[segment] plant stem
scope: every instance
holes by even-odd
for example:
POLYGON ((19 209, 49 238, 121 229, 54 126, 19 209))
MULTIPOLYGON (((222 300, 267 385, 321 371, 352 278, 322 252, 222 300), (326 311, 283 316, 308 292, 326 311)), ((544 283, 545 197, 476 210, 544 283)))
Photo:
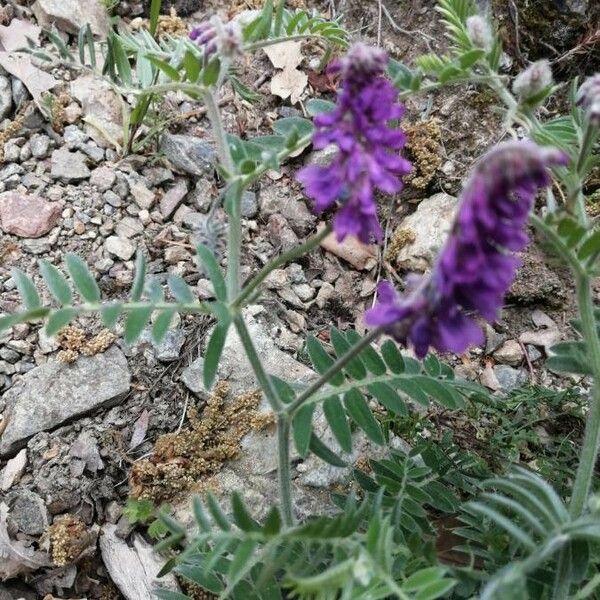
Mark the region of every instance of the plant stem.
POLYGON ((291 36, 272 38, 258 41, 244 46, 244 51, 248 52, 252 52, 262 48, 290 41, 323 40, 323 37, 317 34, 300 34, 291 36))
POLYGON ((231 303, 240 293, 240 279, 241 243, 242 234, 241 225, 241 197, 243 188, 238 180, 227 192, 225 198, 225 206, 229 217, 228 230, 227 276, 227 287, 228 299, 231 303))
POLYGON ((591 282, 589 276, 578 276, 576 280, 579 310, 582 324, 582 331, 591 365, 594 382, 594 387, 590 399, 590 403, 581 455, 574 485, 569 509, 572 517, 577 517, 582 513, 587 499, 599 448, 600 436, 600 340, 598 336, 592 296, 591 282))
POLYGON ((202 93, 206 108, 206 113, 211 125, 212 130, 218 155, 223 167, 229 174, 233 174, 235 167, 231 155, 227 139, 227 135, 222 120, 221 115, 214 91, 196 87, 197 91, 202 93))
POLYGON ((292 415, 304 405, 312 396, 353 359, 376 339, 380 336, 383 331, 383 327, 377 327, 369 332, 358 344, 352 346, 350 350, 336 361, 311 385, 305 390, 290 404, 286 408, 288 414, 292 415))
MULTIPOLYGON (((591 282, 589 276, 584 274, 576 274, 576 281, 578 305, 582 326, 582 331, 591 365, 594 381, 594 385, 590 398, 583 444, 569 507, 570 516, 574 519, 580 516, 584 509, 587 500, 600 445, 600 340, 598 336, 592 296, 591 282)), ((560 553, 556 574, 553 595, 553 600, 565 600, 568 596, 571 583, 570 574, 571 558, 570 551, 567 546, 560 553)))
POLYGON ((276 12, 275 14, 274 29, 273 33, 275 37, 279 37, 281 32, 283 21, 283 15, 285 4, 285 0, 279 0, 277 6, 276 12))
POLYGON ((275 259, 266 264, 246 285, 240 294, 233 302, 233 306, 238 309, 244 306, 245 301, 250 297, 256 289, 268 276, 271 272, 279 267, 284 265, 295 259, 305 255, 311 250, 320 244, 320 243, 331 231, 331 226, 329 224, 320 231, 306 240, 304 243, 282 254, 275 259))
POLYGON ((280 500, 283 521, 286 526, 291 527, 295 522, 292 499, 290 460, 290 417, 286 414, 279 414, 277 420, 278 452, 278 477, 280 500))
POLYGON ((264 394, 273 410, 277 415, 278 459, 278 477, 280 501, 282 517, 286 526, 292 526, 294 521, 291 486, 290 457, 289 441, 290 433, 290 416, 287 412, 270 378, 266 372, 262 364, 244 320, 239 312, 234 318, 234 323, 248 359, 264 394))
POLYGON ((270 378, 264 368, 261 361, 245 322, 242 316, 238 313, 234 318, 234 323, 250 364, 266 398, 275 413, 280 414, 284 412, 284 406, 270 378))

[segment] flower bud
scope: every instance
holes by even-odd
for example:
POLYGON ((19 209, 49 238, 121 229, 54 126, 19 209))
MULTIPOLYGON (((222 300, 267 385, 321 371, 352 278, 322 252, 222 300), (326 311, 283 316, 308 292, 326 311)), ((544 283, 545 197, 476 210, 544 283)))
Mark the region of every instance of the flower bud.
POLYGON ((225 23, 217 16, 213 16, 209 21, 206 21, 193 28, 189 35, 190 39, 203 49, 206 55, 209 56, 218 52, 223 56, 230 57, 241 54, 243 46, 243 37, 242 30, 238 22, 232 21, 225 23))
POLYGON ((590 77, 581 85, 577 94, 576 101, 577 105, 581 107, 587 114, 590 122, 600 127, 600 73, 598 73, 590 77))
POLYGON ((482 17, 478 15, 475 15, 468 18, 466 22, 467 31, 470 39, 474 46, 488 51, 492 45, 492 33, 488 22, 482 17))
POLYGON ((534 96, 552 84, 552 72, 548 60, 539 60, 531 65, 517 76, 513 83, 513 92, 521 99, 527 99, 534 96))

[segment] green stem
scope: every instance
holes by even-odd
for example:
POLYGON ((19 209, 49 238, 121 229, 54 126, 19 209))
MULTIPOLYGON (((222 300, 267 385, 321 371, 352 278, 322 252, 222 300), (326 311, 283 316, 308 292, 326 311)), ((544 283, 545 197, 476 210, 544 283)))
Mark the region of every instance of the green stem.
POLYGON ((272 38, 255 42, 248 44, 244 47, 244 52, 251 52, 265 47, 279 44, 284 42, 293 41, 319 40, 323 40, 323 37, 317 34, 299 34, 297 35, 272 38))
POLYGON ((280 414, 277 419, 278 451, 278 477, 280 501, 283 521, 287 527, 293 526, 295 521, 293 507, 291 482, 290 461, 290 420, 289 415, 284 414, 280 414))
POLYGON ((284 406, 270 378, 264 368, 246 325, 242 315, 238 314, 234 318, 234 323, 248 359, 251 365, 263 392, 273 411, 279 415, 284 412, 284 406))
POLYGON ((320 231, 306 240, 304 243, 282 254, 265 265, 246 285, 237 298, 233 301, 233 306, 238 309, 244 306, 245 301, 249 299, 256 289, 268 276, 272 271, 286 264, 295 259, 303 256, 319 245, 324 238, 331 232, 331 226, 328 225, 320 231))
POLYGON ((289 440, 290 436, 290 416, 285 412, 285 408, 270 378, 264 368, 243 318, 239 313, 234 318, 234 323, 248 359, 264 394, 273 410, 277 415, 278 459, 278 472, 279 492, 282 517, 286 526, 292 526, 294 522, 291 485, 290 456, 289 440))
POLYGON ((311 385, 298 396, 297 396, 293 402, 286 407, 287 412, 292 415, 298 410, 322 387, 333 377, 368 346, 382 334, 384 328, 378 327, 369 332, 359 343, 355 345, 345 354, 337 360, 311 385))
POLYGON ((576 519, 582 512, 586 503, 597 458, 600 439, 600 341, 598 335, 592 296, 591 282, 588 276, 577 276, 576 280, 579 310, 581 319, 582 331, 591 365, 594 382, 594 387, 590 399, 590 403, 581 455, 574 485, 569 509, 572 517, 576 519))
POLYGON ((275 37, 279 37, 281 32, 283 21, 283 16, 285 4, 285 0, 279 0, 277 5, 276 14, 275 12, 274 30, 273 32, 275 37))
POLYGON ((242 234, 241 223, 241 196, 244 188, 238 180, 230 189, 226 194, 225 201, 225 206, 229 216, 228 235, 227 274, 227 284, 228 300, 231 302, 240 295, 240 279, 241 245, 242 234))
POLYGON ((233 174, 235 167, 230 151, 226 132, 222 120, 217 100, 213 91, 200 88, 195 88, 202 93, 206 108, 206 113, 211 125, 217 151, 221 164, 228 174, 233 174))

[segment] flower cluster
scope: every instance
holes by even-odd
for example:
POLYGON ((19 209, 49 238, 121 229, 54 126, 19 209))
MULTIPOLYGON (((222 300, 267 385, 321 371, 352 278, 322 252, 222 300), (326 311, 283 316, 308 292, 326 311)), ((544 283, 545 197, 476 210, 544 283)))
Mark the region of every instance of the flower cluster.
POLYGON ((201 23, 192 29, 188 37, 197 45, 204 50, 207 57, 217 53, 229 57, 242 53, 243 39, 243 35, 239 23, 232 21, 225 23, 216 15, 209 20, 201 23))
POLYGON ((489 321, 493 321, 502 305, 504 295, 513 280, 519 261, 513 253, 522 250, 527 243, 526 225, 529 212, 538 189, 550 183, 549 166, 565 163, 566 157, 558 150, 540 147, 529 141, 504 143, 482 158, 466 186, 453 228, 429 277, 423 279, 418 287, 402 298, 388 281, 379 285, 379 304, 366 313, 366 322, 371 326, 382 326, 401 343, 411 342, 418 357, 425 356, 430 346, 442 351, 461 353, 471 344, 483 343, 483 334, 475 319, 477 315, 489 321))
POLYGON ((589 77, 581 86, 578 91, 576 100, 578 105, 582 107, 587 112, 590 122, 600 127, 600 73, 598 73, 593 76, 589 77))
POLYGON ((372 236, 378 240, 382 239, 382 231, 377 216, 377 208, 374 196, 377 190, 387 193, 396 193, 402 189, 401 177, 410 171, 412 165, 398 153, 405 143, 405 135, 400 129, 391 127, 388 122, 399 119, 405 110, 397 101, 398 90, 383 76, 388 60, 384 51, 358 43, 354 45, 344 57, 329 66, 329 73, 339 73, 342 78, 342 88, 333 111, 315 117, 316 131, 312 139, 315 149, 322 149, 333 143, 338 151, 329 166, 309 165, 298 172, 297 179, 303 184, 306 194, 315 201, 315 210, 320 214, 340 201, 341 205, 334 218, 333 227, 339 241, 352 234, 367 244, 372 236))

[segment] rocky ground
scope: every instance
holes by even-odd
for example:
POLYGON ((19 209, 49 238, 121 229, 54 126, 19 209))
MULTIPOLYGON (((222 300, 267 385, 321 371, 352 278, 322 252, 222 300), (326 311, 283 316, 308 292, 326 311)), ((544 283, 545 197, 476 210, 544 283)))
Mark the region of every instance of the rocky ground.
MULTIPOLYGON (((210 488, 224 495, 243 486, 247 500, 260 512, 273 498, 273 433, 236 339, 229 337, 219 376, 227 385, 208 395, 201 386, 202 351, 210 319, 183 317, 158 347, 147 334, 131 348, 93 317, 82 319, 50 340, 38 325, 18 325, 0 337, 0 583, 0 598, 149 598, 156 561, 146 540, 122 511, 128 496, 170 502, 184 519, 190 492, 210 488), (219 450, 219 458, 207 463, 197 451, 209 442, 219 450), (187 454, 189 465, 184 469, 173 461, 173 447, 187 454), (227 414, 225 425, 210 414, 227 414)), ((18 266, 40 283, 39 259, 59 265, 65 252, 76 252, 88 262, 106 297, 120 298, 132 283, 134 253, 140 247, 148 258, 148 273, 162 283, 170 272, 184 277, 204 300, 213 296, 210 283, 198 270, 191 251, 197 240, 210 240, 223 256, 221 241, 225 215, 209 212, 218 194, 214 150, 201 106, 174 94, 165 98, 160 115, 169 119, 165 132, 139 153, 122 157, 121 103, 104 81, 63 64, 16 63, 9 53, 22 45, 22 32, 47 44, 38 27, 53 21, 65 37, 87 21, 100 37, 110 25, 102 3, 40 0, 33 5, 12 1, 0 8, 0 313, 16 310, 19 298, 9 268, 18 266), (41 114, 41 93, 51 89, 52 101, 41 114)), ((499 118, 490 99, 472 87, 411 99, 407 104, 408 152, 418 168, 401 196, 380 203, 387 234, 385 248, 327 242, 310 256, 271 274, 260 302, 247 310, 254 339, 266 358, 271 373, 301 381, 313 377, 304 357, 303 340, 309 331, 327 343, 329 326, 364 328, 361 315, 372 302, 377 280, 389 276, 402 285, 406 273, 427 270, 450 225, 464 176, 479 154, 498 140, 499 118)), ((562 387, 566 383, 542 368, 545 350, 571 334, 567 320, 573 315, 570 279, 532 244, 499 322, 487 328, 487 346, 460 357, 448 357, 462 374, 498 392, 529 382, 562 387)), ((305 160, 326 160, 326 156, 301 156, 268 176, 244 197, 244 279, 273 256, 297 244, 318 227, 317 222, 292 175, 305 160)), ((398 3, 381 14, 377 3, 325 2, 318 9, 343 11, 347 29, 382 44, 397 58, 408 62, 417 53, 443 48, 444 40, 428 0, 398 3)), ((224 92, 223 107, 227 129, 244 137, 267 130, 277 117, 301 114, 301 108, 268 93, 274 68, 263 54, 244 65, 244 77, 262 96, 257 106, 224 92)), ((343 482, 347 473, 310 459, 296 463, 295 481, 301 515, 323 505, 327 488, 343 482)), ((216 10, 207 3, 173 1, 184 28, 216 10)), ((121 1, 114 9, 133 27, 144 27, 145 2, 121 1)), ((238 1, 225 8, 231 16, 261 3, 238 1)), ((301 97, 329 92, 309 83, 301 97)), ((360 439, 354 459, 368 451, 360 439)))

